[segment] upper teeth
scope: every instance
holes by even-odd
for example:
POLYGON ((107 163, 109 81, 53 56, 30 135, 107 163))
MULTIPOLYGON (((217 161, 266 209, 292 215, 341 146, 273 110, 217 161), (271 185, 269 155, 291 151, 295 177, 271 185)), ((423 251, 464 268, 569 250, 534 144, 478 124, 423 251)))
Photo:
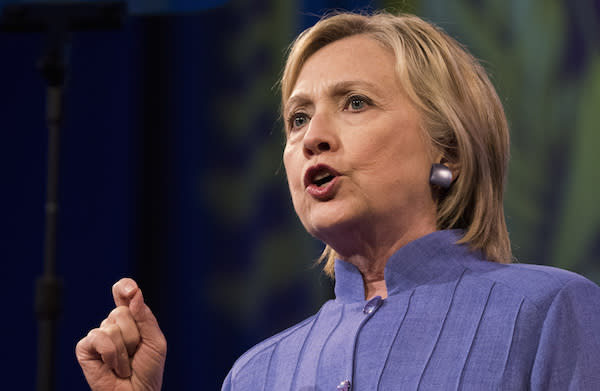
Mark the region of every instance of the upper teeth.
POLYGON ((313 181, 315 181, 315 182, 323 179, 329 176, 330 176, 330 174, 326 172, 318 174, 314 177, 313 181))

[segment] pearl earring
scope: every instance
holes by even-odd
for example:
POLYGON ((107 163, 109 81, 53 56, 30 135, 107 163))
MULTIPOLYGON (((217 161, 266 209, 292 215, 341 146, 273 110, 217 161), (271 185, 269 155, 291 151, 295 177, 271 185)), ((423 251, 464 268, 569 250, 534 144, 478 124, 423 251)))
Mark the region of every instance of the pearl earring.
POLYGON ((452 183, 452 172, 446 165, 434 163, 431 168, 430 174, 430 178, 429 180, 431 185, 439 186, 444 189, 448 189, 452 183))

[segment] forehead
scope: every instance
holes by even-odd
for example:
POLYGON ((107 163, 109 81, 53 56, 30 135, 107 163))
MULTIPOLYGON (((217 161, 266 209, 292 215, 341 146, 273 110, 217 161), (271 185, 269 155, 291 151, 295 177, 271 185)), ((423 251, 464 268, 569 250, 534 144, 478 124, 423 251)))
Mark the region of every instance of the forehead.
POLYGON ((399 86, 397 74, 395 57, 390 49, 386 48, 378 41, 366 35, 356 35, 338 40, 323 47, 308 58, 300 70, 290 94, 290 98, 295 95, 312 92, 317 87, 324 87, 350 81, 363 81, 367 84, 395 89, 399 86))

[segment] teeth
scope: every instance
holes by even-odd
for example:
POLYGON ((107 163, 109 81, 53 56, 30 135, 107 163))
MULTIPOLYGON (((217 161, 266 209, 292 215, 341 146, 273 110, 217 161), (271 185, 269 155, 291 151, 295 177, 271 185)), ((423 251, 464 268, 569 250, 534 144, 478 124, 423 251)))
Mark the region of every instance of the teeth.
POLYGON ((322 175, 319 175, 314 177, 313 183, 318 186, 321 187, 325 185, 333 179, 333 176, 330 174, 326 174, 322 175))
POLYGON ((321 180, 329 176, 330 176, 330 174, 326 172, 319 174, 314 177, 313 180, 314 181, 316 182, 321 180))

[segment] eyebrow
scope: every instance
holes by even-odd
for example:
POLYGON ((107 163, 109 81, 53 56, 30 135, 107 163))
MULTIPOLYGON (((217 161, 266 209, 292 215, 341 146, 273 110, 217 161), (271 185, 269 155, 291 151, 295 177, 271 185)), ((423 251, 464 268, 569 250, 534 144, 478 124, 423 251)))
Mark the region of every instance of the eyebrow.
POLYGON ((376 85, 370 82, 361 80, 355 81, 352 80, 348 81, 342 81, 334 84, 329 88, 333 92, 333 96, 337 96, 344 95, 348 92, 353 89, 360 88, 367 88, 377 91, 378 89, 376 85))
MULTIPOLYGON (((344 81, 336 82, 326 88, 329 94, 335 97, 346 95, 350 91, 357 88, 367 88, 373 91, 377 94, 378 90, 377 86, 370 82, 362 80, 346 80, 344 81)), ((284 113, 288 113, 290 107, 301 106, 312 103, 312 100, 305 94, 300 92, 300 94, 291 96, 286 103, 284 109, 284 113)))

